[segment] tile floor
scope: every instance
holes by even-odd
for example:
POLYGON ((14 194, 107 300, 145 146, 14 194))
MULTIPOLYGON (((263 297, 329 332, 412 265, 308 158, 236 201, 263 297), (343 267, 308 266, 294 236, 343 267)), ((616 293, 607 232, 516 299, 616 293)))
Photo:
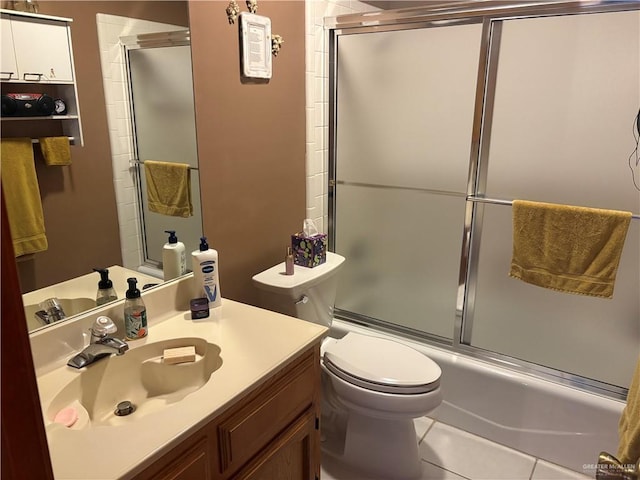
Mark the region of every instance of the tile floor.
MULTIPOLYGON (((428 418, 416 419, 416 431, 421 440, 419 445, 423 466, 423 480, 587 480, 591 477, 550 463, 428 418)), ((323 458, 321 480, 375 480, 370 477, 360 475, 337 463, 325 454, 323 458)))

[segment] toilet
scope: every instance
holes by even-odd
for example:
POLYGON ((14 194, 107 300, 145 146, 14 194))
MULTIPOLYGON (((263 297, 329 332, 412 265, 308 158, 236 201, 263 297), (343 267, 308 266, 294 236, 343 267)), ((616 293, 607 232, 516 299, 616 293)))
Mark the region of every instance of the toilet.
MULTIPOLYGON (((441 403, 440 378, 442 372, 436 363, 416 350, 392 340, 350 332, 341 338, 326 337, 322 344, 321 351, 323 396, 321 429, 323 454, 327 454, 361 472, 374 477, 404 480, 420 478, 422 470, 414 419, 427 415, 441 403)), ((254 276, 253 281, 259 290, 261 306, 265 308, 329 327, 332 323, 339 271, 345 260, 342 256, 327 251, 326 262, 313 268, 295 266, 294 275, 285 275, 285 264, 281 263, 254 276)))

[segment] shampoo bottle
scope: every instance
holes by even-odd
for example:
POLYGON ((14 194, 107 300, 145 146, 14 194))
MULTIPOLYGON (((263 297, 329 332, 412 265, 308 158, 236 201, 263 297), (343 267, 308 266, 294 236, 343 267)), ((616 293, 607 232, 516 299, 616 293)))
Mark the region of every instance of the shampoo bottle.
POLYGON ((186 262, 185 247, 183 243, 178 241, 175 231, 164 231, 169 234, 168 241, 163 247, 162 255, 164 280, 170 280, 178 277, 186 273, 186 262))
POLYGON ((146 308, 140 294, 140 290, 136 287, 137 279, 132 277, 127 279, 129 287, 126 293, 126 298, 124 306, 125 334, 128 340, 132 340, 144 337, 148 334, 146 308))
POLYGON ((109 272, 108 269, 92 269, 99 273, 102 279, 98 283, 98 288, 96 298, 96 305, 99 306, 112 301, 117 300, 117 294, 114 289, 111 281, 108 276, 109 272))
POLYGON ((195 285, 195 298, 206 297, 209 303, 210 308, 221 306, 221 299, 218 270, 219 270, 217 251, 209 248, 206 237, 201 237, 201 242, 198 250, 192 252, 193 269, 195 285))

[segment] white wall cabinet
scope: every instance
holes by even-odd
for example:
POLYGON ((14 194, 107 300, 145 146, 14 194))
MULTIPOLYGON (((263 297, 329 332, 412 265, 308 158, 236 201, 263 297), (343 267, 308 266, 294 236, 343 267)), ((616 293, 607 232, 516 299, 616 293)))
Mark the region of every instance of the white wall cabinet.
POLYGON ((65 22, 28 18, 11 19, 11 27, 19 78, 26 81, 35 79, 46 81, 73 82, 74 78, 72 65, 68 24, 65 22))
POLYGON ((2 14, 0 27, 2 44, 1 45, 1 60, 0 69, 3 81, 8 80, 12 77, 17 78, 17 74, 18 70, 13 42, 11 18, 2 14))
POLYGON ((2 23, 1 69, 2 94, 13 93, 42 93, 65 102, 67 109, 64 114, 41 117, 2 117, 2 136, 26 136, 37 139, 42 136, 67 135, 73 144, 79 145, 83 144, 71 40, 71 19, 6 10, 0 10, 2 23))

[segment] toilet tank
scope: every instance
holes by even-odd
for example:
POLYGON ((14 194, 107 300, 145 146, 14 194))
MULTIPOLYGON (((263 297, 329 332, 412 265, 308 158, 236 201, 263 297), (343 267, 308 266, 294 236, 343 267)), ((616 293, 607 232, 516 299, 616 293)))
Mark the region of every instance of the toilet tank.
POLYGON ((285 266, 284 262, 253 276, 253 281, 259 290, 260 302, 261 307, 329 327, 333 319, 333 313, 338 281, 338 273, 345 259, 341 256, 331 252, 327 252, 326 262, 318 266, 311 268, 303 267, 296 265, 294 269, 294 275, 285 275, 285 266))

